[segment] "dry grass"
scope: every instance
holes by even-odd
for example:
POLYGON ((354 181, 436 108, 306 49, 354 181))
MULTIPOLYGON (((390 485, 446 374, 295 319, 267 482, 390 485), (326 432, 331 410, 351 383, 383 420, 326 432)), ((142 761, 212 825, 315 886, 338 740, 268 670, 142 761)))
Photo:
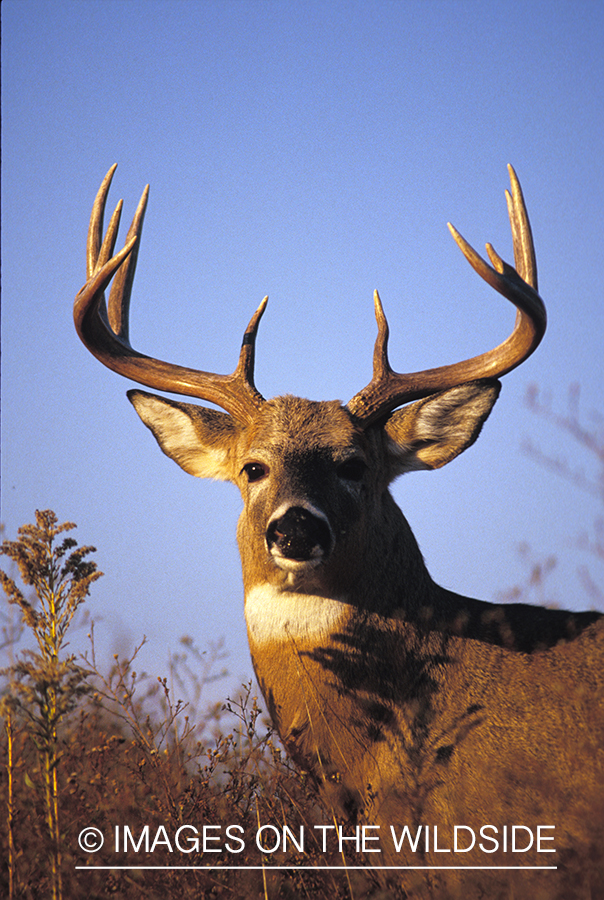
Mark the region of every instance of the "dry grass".
MULTIPOLYGON (((153 678, 135 673, 137 647, 128 660, 115 657, 109 673, 98 671, 91 629, 91 650, 82 660, 66 655, 52 635, 64 637, 98 572, 86 558, 94 548, 78 549, 73 539, 58 539, 72 525, 58 525, 55 514, 38 512, 36 524, 20 529, 18 542, 4 541, 3 552, 18 564, 24 583, 34 589, 30 598, 6 575, 2 576, 8 599, 19 606, 26 627, 39 639, 37 652, 24 651, 3 672, 3 733, 0 745, 3 825, 0 831, 0 854, 8 863, 0 876, 0 894, 12 898, 143 898, 233 897, 242 898, 379 897, 379 888, 369 873, 333 869, 343 863, 335 847, 324 854, 315 825, 334 820, 320 805, 311 783, 287 760, 249 685, 225 704, 202 709, 197 705, 219 651, 202 658, 189 641, 166 668, 182 699, 174 697, 166 677, 153 678), (77 843, 82 830, 93 827, 104 836, 104 847, 97 853, 85 853, 77 843), (192 866, 190 870, 94 868, 100 866, 192 866), (280 850, 263 854, 256 845, 257 830, 264 825, 264 847, 272 849, 279 834, 280 850), (268 866, 313 866, 310 870, 268 868, 268 866), (128 852, 123 851, 125 825, 129 828, 128 852), (115 851, 116 827, 120 837, 120 852, 115 851), (283 850, 283 826, 288 826, 286 845, 283 850), (303 852, 296 848, 303 830, 303 852), (207 842, 203 852, 204 826, 207 842)), ((15 651, 10 637, 4 650, 15 651)))

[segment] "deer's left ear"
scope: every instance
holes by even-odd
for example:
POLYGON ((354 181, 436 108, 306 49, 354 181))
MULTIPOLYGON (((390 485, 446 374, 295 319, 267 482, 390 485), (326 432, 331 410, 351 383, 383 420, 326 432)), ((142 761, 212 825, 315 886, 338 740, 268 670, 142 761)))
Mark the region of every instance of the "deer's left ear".
POLYGON ((411 404, 393 413, 384 426, 388 441, 392 468, 392 477, 411 470, 439 468, 452 460, 471 445, 475 441, 499 394, 501 386, 499 381, 486 379, 461 385, 411 404))

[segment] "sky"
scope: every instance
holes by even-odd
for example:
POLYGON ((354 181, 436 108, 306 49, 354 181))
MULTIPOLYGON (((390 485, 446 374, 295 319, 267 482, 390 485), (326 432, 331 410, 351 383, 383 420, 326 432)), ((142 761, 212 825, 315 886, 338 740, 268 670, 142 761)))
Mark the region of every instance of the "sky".
MULTIPOLYGON (((594 478, 595 459, 525 406, 526 390, 534 383, 564 414, 570 385, 580 385, 581 420, 602 436, 604 315, 602 283, 604 208, 604 8, 599 2, 436 0, 4 0, 2 7, 3 146, 2 151, 2 518, 8 539, 41 508, 77 523, 79 543, 94 544, 102 578, 88 602, 102 658, 128 652, 146 636, 138 664, 152 674, 164 675, 183 635, 204 651, 223 639, 229 674, 219 691, 251 678, 235 528, 242 501, 233 485, 193 480, 162 454, 124 396, 131 383, 101 366, 79 342, 72 323, 72 300, 84 282, 86 230, 92 202, 106 170, 118 163, 109 203, 125 198, 122 238, 145 183, 152 185, 131 307, 131 342, 146 354, 210 371, 232 372, 244 328, 265 293, 270 298, 257 343, 256 384, 265 397, 286 393, 345 402, 370 380, 374 329, 372 293, 378 287, 389 319, 391 364, 399 371, 413 371, 466 358, 498 344, 512 330, 514 309, 471 270, 447 232, 449 219, 478 250, 489 240, 511 262, 511 240, 504 199, 509 162, 522 182, 534 231, 542 295, 548 308, 549 327, 540 349, 505 380, 501 396, 476 445, 441 471, 408 474, 393 486, 436 581, 463 594, 493 600, 526 578, 532 563, 556 555, 557 568, 529 598, 578 609, 591 605, 576 572, 584 564, 601 585, 604 572, 575 546, 602 513, 601 499, 556 476, 525 451, 527 440, 594 478)), ((72 650, 86 649, 85 627, 72 637, 72 650)))

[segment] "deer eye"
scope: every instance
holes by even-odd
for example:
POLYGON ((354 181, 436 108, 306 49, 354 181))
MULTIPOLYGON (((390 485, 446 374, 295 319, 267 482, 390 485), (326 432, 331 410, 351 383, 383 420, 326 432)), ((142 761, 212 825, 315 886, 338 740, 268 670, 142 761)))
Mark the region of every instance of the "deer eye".
POLYGON ((361 459, 357 458, 352 458, 340 464, 337 469, 338 478, 339 477, 345 480, 357 482, 362 479, 367 469, 365 462, 361 459))
POLYGON ((241 474, 245 473, 249 483, 260 481, 268 475, 269 471, 268 467, 261 463, 257 462, 251 462, 244 465, 241 471, 241 474))

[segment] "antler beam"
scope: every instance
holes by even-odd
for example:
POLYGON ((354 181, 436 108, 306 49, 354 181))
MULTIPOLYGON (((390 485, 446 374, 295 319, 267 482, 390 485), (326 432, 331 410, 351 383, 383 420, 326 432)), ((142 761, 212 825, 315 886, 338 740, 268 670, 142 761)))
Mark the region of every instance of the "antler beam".
POLYGON ((374 352, 372 381, 351 399, 347 405, 351 413, 366 427, 383 418, 400 405, 467 382, 485 378, 499 378, 519 365, 537 348, 546 329, 546 313, 544 304, 537 292, 537 271, 531 228, 521 188, 513 168, 508 166, 511 182, 511 194, 506 190, 506 196, 512 232, 516 270, 503 261, 489 243, 486 247, 492 266, 487 263, 449 223, 449 228, 458 245, 476 272, 492 287, 513 303, 518 310, 513 333, 499 346, 476 357, 450 365, 414 373, 395 373, 390 366, 387 351, 389 330, 378 293, 373 294, 378 331, 374 352))
POLYGON ((113 256, 123 201, 118 202, 103 239, 103 219, 106 200, 116 166, 114 164, 104 179, 94 202, 89 227, 87 249, 87 281, 74 301, 74 318, 76 329, 85 346, 107 367, 141 384, 154 389, 194 397, 215 403, 241 421, 251 421, 265 400, 254 386, 254 360, 257 329, 268 299, 264 298, 245 331, 237 367, 231 375, 215 374, 180 366, 149 357, 132 348, 128 335, 129 305, 148 194, 148 185, 144 190, 122 250, 113 256), (113 277, 114 279, 107 307, 103 293, 113 277))

